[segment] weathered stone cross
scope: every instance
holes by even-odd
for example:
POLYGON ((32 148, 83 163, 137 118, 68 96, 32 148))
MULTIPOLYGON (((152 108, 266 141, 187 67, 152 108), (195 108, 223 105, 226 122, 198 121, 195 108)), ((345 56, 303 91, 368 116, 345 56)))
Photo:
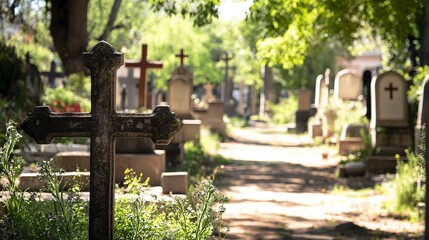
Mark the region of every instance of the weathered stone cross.
POLYGON ((21 125, 22 129, 40 144, 48 143, 56 136, 68 136, 72 137, 79 136, 90 137, 90 203, 89 226, 89 239, 113 239, 114 180, 115 152, 115 137, 150 137, 157 145, 167 145, 182 126, 181 120, 171 113, 168 106, 157 106, 151 114, 134 114, 116 113, 115 108, 115 87, 116 71, 123 63, 123 54, 115 52, 113 46, 103 41, 95 45, 91 51, 83 54, 84 65, 91 70, 91 113, 52 113, 48 107, 38 105, 24 120, 21 125))
POLYGON ((51 61, 51 65, 50 70, 49 72, 42 72, 41 75, 46 76, 48 79, 48 83, 50 87, 55 87, 55 79, 57 78, 64 77, 64 74, 60 72, 56 72, 56 65, 55 61, 51 61))
POLYGON ((142 54, 141 61, 139 62, 129 62, 125 63, 126 68, 127 67, 136 68, 140 68, 140 75, 139 94, 139 98, 138 107, 141 108, 147 108, 147 98, 146 77, 146 73, 147 69, 152 68, 158 68, 158 69, 163 67, 163 63, 161 62, 152 62, 147 60, 147 45, 143 43, 142 48, 142 54))
POLYGON ((385 87, 385 89, 383 90, 391 92, 390 93, 390 99, 393 99, 393 91, 397 91, 398 89, 397 87, 393 87, 393 84, 391 83, 390 82, 389 87, 385 87))
POLYGON ((175 56, 180 58, 180 66, 181 68, 184 64, 184 58, 189 57, 189 55, 184 54, 184 50, 182 48, 180 51, 180 54, 176 54, 175 56))

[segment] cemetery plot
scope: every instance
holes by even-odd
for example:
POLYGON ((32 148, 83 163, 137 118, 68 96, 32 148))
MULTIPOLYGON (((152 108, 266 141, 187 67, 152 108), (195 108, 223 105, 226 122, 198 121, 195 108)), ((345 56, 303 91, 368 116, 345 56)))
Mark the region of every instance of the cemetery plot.
POLYGON ((120 114, 115 111, 115 81, 116 71, 123 63, 123 56, 115 51, 111 45, 102 41, 93 47, 91 51, 84 54, 84 63, 91 71, 91 96, 91 113, 85 114, 53 114, 48 107, 37 107, 21 124, 22 129, 35 139, 37 143, 49 143, 55 136, 90 136, 91 140, 90 155, 90 187, 91 191, 90 204, 89 239, 113 239, 114 168, 115 158, 114 146, 116 137, 122 136, 149 137, 157 144, 168 144, 173 137, 180 129, 182 124, 178 118, 170 112, 168 106, 162 106, 155 108, 152 114, 120 114))

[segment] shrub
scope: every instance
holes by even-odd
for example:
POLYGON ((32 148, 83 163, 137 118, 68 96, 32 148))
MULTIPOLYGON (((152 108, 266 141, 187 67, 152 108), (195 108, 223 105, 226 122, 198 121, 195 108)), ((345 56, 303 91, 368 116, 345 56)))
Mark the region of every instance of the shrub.
POLYGON ((271 111, 271 116, 270 121, 276 124, 294 123, 295 119, 295 114, 298 108, 298 101, 296 95, 290 95, 289 98, 281 99, 279 103, 277 104, 269 103, 269 101, 267 105, 268 107, 270 113, 271 111))

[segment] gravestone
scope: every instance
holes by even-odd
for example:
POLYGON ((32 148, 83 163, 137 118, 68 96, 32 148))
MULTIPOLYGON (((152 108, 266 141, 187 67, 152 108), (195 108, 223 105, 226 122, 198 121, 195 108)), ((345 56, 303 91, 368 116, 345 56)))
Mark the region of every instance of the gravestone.
POLYGON ((64 73, 56 71, 57 66, 55 61, 51 61, 50 71, 48 72, 42 72, 41 75, 47 77, 49 87, 54 88, 58 86, 58 85, 62 85, 64 84, 62 78, 64 78, 64 73), (61 78, 60 80, 56 80, 59 78, 61 78))
POLYGON ((162 62, 158 62, 148 61, 147 58, 147 45, 143 43, 142 47, 141 60, 138 62, 129 62, 125 63, 125 66, 131 68, 140 68, 140 79, 138 95, 139 99, 138 104, 138 108, 143 108, 147 109, 148 107, 148 94, 146 76, 147 69, 153 68, 158 69, 162 68, 163 67, 163 63, 162 62))
POLYGON ((339 98, 343 100, 346 100, 357 101, 359 96, 362 94, 362 81, 360 77, 358 75, 356 71, 349 69, 344 69, 337 73, 335 80, 334 87, 334 97, 339 98))
POLYGON ((213 94, 213 84, 211 83, 206 83, 204 86, 205 92, 204 96, 205 108, 207 108, 207 103, 212 102, 210 101, 215 101, 216 99, 216 98, 213 94))
POLYGON ((305 88, 301 88, 298 93, 298 109, 295 116, 296 126, 296 132, 298 133, 302 133, 307 131, 308 122, 309 116, 310 118, 311 100, 311 92, 309 89, 305 88))
POLYGON ((312 110, 316 114, 312 121, 311 122, 310 121, 308 126, 309 134, 312 137, 319 137, 323 136, 322 125, 322 116, 323 108, 327 105, 329 96, 329 88, 326 84, 325 82, 324 75, 323 74, 319 74, 316 79, 314 99, 314 103, 312 106, 312 110))
POLYGON ((370 125, 371 140, 373 148, 373 154, 378 157, 368 157, 368 171, 372 173, 372 169, 391 171, 395 171, 397 160, 393 157, 397 154, 404 156, 404 150, 411 146, 411 135, 408 120, 408 110, 407 95, 408 86, 405 79, 399 74, 393 71, 389 71, 380 75, 376 78, 372 80, 371 90, 372 110, 370 125))
POLYGON ((167 101, 169 104, 172 111, 176 113, 179 118, 183 119, 194 119, 192 111, 192 103, 191 96, 193 92, 193 73, 183 66, 183 58, 187 56, 183 54, 183 49, 181 49, 181 54, 175 56, 179 56, 181 65, 176 69, 174 70, 168 83, 167 101))
POLYGON ((428 127, 429 119, 429 86, 428 82, 429 80, 429 76, 426 76, 422 86, 422 91, 420 97, 418 111, 417 120, 415 128, 415 153, 419 153, 419 144, 423 144, 420 139, 420 135, 423 133, 422 130, 423 126, 428 127))
POLYGON ((184 60, 188 55, 185 55, 183 49, 181 49, 180 54, 175 55, 180 58, 180 66, 172 72, 171 78, 168 82, 167 102, 168 102, 172 111, 175 112, 178 117, 182 119, 184 125, 181 131, 176 136, 171 143, 166 149, 166 155, 167 165, 174 167, 182 163, 184 154, 183 143, 187 141, 199 141, 201 121, 195 119, 192 107, 192 101, 191 96, 193 92, 193 73, 183 66, 184 60))
POLYGON ((113 239, 114 178, 115 154, 115 137, 149 137, 158 145, 167 145, 182 126, 181 120, 171 113, 168 106, 160 106, 154 109, 151 114, 133 114, 117 113, 115 109, 115 79, 116 71, 123 63, 123 55, 115 50, 109 43, 102 41, 92 48, 90 52, 84 53, 83 64, 91 70, 91 113, 52 113, 48 107, 42 106, 35 107, 34 111, 27 116, 21 124, 23 130, 40 144, 50 143, 53 138, 59 136, 78 137, 90 137, 90 195, 89 218, 89 239, 113 239))
POLYGON ((371 118, 371 85, 372 75, 371 71, 367 70, 363 73, 363 96, 365 100, 366 104, 366 112, 365 116, 369 121, 371 118))
POLYGON ((139 97, 138 93, 139 79, 140 79, 139 72, 134 70, 133 68, 126 68, 122 66, 118 69, 117 74, 116 88, 117 100, 116 105, 118 109, 125 110, 123 109, 132 110, 138 109, 138 101, 139 97), (125 90, 125 108, 122 108, 122 91, 124 86, 126 86, 124 90, 125 90))

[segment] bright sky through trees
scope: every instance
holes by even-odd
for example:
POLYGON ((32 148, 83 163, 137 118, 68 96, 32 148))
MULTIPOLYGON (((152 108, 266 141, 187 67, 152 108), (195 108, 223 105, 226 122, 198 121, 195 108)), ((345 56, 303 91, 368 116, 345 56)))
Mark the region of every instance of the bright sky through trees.
POLYGON ((239 20, 244 19, 248 10, 252 3, 252 0, 241 1, 233 0, 222 0, 220 5, 219 8, 219 18, 223 20, 234 20, 232 19, 239 20))

